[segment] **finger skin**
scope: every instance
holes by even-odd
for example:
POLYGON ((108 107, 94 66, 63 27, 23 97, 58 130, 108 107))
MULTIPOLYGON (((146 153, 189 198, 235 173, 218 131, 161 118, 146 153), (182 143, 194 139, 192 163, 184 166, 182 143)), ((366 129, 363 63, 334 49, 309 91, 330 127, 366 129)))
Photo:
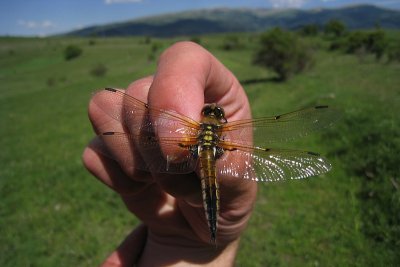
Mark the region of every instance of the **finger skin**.
POLYGON ((228 120, 246 119, 251 118, 251 114, 246 94, 233 74, 227 69, 213 56, 206 50, 197 44, 190 42, 179 42, 167 49, 160 57, 156 74, 149 92, 148 103, 152 105, 169 110, 174 110, 198 121, 201 119, 201 110, 205 103, 217 103, 225 109, 226 116, 228 120))
POLYGON ((147 187, 148 183, 144 182, 135 181, 126 175, 115 161, 113 161, 99 153, 90 145, 84 150, 82 159, 85 166, 90 173, 91 173, 103 183, 118 193, 122 195, 129 195, 134 194, 142 190, 147 187))
POLYGON ((102 263, 101 267, 132 267, 139 259, 142 253, 146 243, 147 233, 147 227, 143 225, 140 225, 133 231, 127 237, 115 251, 102 263))

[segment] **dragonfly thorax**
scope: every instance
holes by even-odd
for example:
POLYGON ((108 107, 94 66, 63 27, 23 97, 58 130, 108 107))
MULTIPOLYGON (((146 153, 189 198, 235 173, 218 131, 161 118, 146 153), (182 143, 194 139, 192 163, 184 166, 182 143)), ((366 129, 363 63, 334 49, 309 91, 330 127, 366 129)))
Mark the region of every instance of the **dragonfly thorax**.
POLYGON ((200 145, 211 146, 215 146, 218 144, 219 138, 220 138, 218 129, 221 128, 217 125, 210 123, 201 123, 201 127, 197 138, 199 146, 200 145))
POLYGON ((218 145, 220 138, 220 129, 221 125, 217 124, 209 123, 204 123, 204 122, 200 124, 201 128, 201 129, 197 138, 198 142, 197 147, 197 154, 200 155, 202 150, 203 151, 208 150, 212 151, 215 159, 218 159, 223 153, 223 149, 220 147, 218 145))

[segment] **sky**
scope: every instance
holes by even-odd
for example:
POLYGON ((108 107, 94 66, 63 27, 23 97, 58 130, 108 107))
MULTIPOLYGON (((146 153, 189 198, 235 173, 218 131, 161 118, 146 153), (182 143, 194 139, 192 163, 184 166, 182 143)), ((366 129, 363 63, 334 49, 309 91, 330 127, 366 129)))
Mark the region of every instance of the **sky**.
POLYGON ((361 0, 192 0, 84 0, 0 0, 0 36, 6 35, 15 36, 46 36, 54 34, 66 32, 90 26, 129 20, 148 16, 187 10, 221 7, 274 8, 297 8, 308 9, 324 7, 327 8, 333 8, 364 3, 377 5, 383 7, 400 10, 400 0, 385 0, 379 1, 361 0))

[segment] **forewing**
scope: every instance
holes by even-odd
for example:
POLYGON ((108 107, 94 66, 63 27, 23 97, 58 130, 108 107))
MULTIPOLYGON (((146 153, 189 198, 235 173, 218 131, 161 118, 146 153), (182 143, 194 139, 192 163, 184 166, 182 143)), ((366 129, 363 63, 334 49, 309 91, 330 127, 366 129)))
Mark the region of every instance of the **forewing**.
POLYGON ((134 134, 151 134, 157 131, 157 134, 162 137, 164 135, 169 137, 173 136, 177 137, 184 136, 196 136, 199 128, 199 123, 190 118, 172 111, 163 110, 155 107, 151 107, 145 103, 123 92, 124 91, 111 88, 106 88, 95 93, 92 99, 95 104, 108 115, 116 120, 120 121, 123 125, 125 127, 134 134))
POLYGON ((327 127, 337 120, 339 117, 339 112, 327 106, 315 106, 317 107, 308 108, 280 115, 246 120, 241 120, 230 122, 224 125, 222 129, 222 139, 228 141, 251 146, 253 143, 257 146, 263 147, 274 143, 292 140, 298 137, 304 136, 317 131, 322 128, 327 127))

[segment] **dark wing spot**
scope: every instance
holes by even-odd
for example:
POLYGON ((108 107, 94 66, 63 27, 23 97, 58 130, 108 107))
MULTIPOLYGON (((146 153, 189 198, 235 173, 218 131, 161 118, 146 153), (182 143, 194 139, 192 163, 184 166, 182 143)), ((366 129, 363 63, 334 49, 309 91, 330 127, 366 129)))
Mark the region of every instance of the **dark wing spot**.
POLYGON ((275 115, 275 120, 278 120, 281 116, 282 115, 277 115, 276 117, 275 115))
POLYGON ((113 88, 108 87, 106 88, 105 89, 105 90, 113 92, 116 92, 117 90, 113 88))
POLYGON ((313 152, 306 152, 310 155, 316 156, 320 156, 320 154, 313 152))
POLYGON ((315 106, 315 109, 321 109, 328 108, 328 106, 326 105, 322 105, 320 106, 315 106))

